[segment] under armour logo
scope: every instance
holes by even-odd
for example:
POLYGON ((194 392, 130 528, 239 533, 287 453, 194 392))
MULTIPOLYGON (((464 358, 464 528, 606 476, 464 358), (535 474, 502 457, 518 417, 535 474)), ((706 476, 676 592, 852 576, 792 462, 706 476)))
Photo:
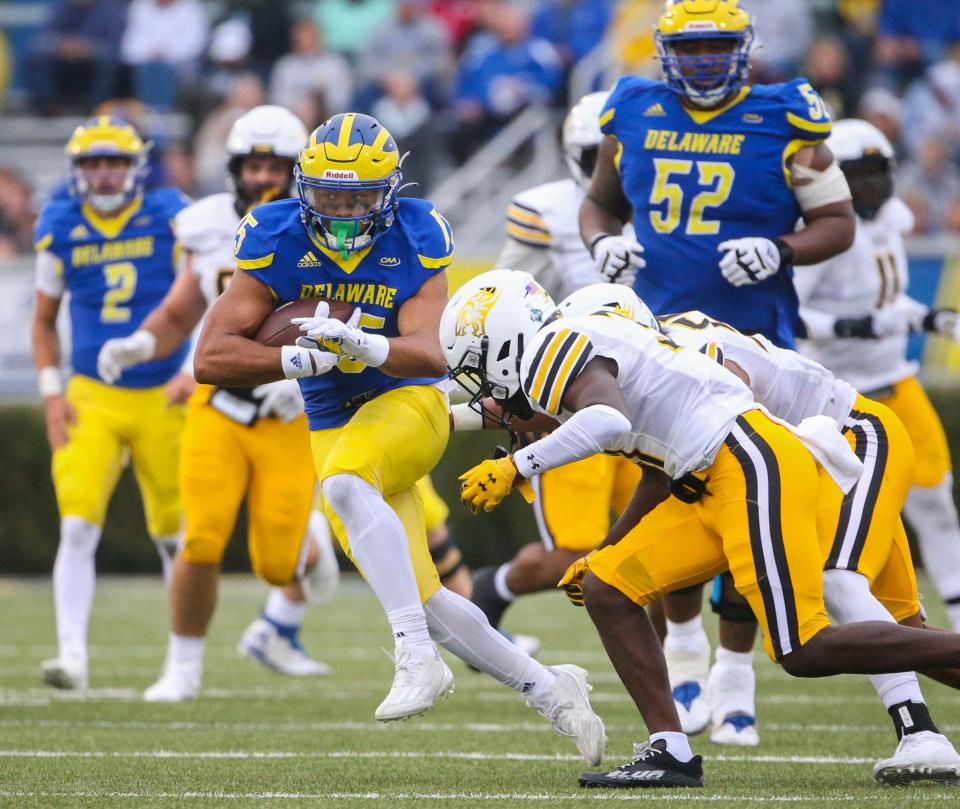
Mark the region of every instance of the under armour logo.
POLYGON ((534 470, 538 469, 542 466, 535 460, 535 457, 533 453, 529 453, 527 456, 527 460, 531 463, 531 468, 534 470))

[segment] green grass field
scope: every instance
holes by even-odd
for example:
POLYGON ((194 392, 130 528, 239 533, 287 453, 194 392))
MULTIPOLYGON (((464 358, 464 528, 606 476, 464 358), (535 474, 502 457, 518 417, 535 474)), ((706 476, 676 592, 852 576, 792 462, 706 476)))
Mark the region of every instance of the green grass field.
MULTIPOLYGON (((303 640, 309 650, 335 667, 331 677, 308 680, 284 679, 237 655, 234 647, 244 626, 256 615, 266 589, 249 577, 225 580, 208 650, 204 693, 194 702, 170 706, 142 704, 139 693, 160 673, 167 632, 166 594, 159 579, 105 579, 100 582, 91 631, 91 691, 84 693, 54 692, 38 682, 39 661, 55 653, 53 609, 48 581, 0 579, 0 806, 19 807, 434 807, 580 806, 598 801, 741 807, 782 802, 807 806, 904 807, 960 802, 960 789, 914 787, 895 790, 879 787, 870 775, 873 759, 891 754, 894 744, 892 725, 864 678, 843 677, 820 681, 792 680, 758 654, 758 707, 762 741, 757 749, 719 748, 700 736, 693 747, 705 756, 707 788, 701 791, 581 791, 576 776, 584 768, 571 741, 555 736, 539 716, 510 691, 450 660, 458 683, 453 697, 423 717, 391 726, 378 726, 372 713, 389 686, 393 666, 381 649, 391 641, 377 604, 362 583, 348 578, 333 605, 309 612, 303 640)), ((591 671, 594 704, 609 726, 608 762, 615 765, 629 757, 631 741, 645 738, 643 727, 606 659, 584 611, 569 607, 558 593, 523 599, 508 616, 509 628, 541 636, 545 663, 576 662, 591 671)), ((941 729, 960 738, 960 695, 926 681, 924 689, 941 729)))

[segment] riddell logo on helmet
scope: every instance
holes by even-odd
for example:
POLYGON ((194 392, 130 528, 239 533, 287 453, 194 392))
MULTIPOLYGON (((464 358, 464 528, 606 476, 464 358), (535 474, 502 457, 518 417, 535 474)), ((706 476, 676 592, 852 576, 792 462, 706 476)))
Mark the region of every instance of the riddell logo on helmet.
POLYGON ((717 24, 713 21, 701 20, 699 21, 689 21, 685 26, 683 30, 687 32, 713 30, 717 30, 717 24))
POLYGON ((321 176, 325 179, 348 180, 354 180, 359 179, 357 173, 351 170, 340 170, 326 169, 321 176))

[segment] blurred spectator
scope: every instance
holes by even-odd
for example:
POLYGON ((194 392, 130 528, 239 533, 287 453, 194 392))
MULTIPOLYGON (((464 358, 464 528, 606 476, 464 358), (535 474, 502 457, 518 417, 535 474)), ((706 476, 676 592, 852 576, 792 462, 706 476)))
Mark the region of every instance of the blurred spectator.
POLYGON ((349 65, 341 54, 326 50, 319 30, 311 20, 305 19, 295 23, 291 30, 292 51, 280 59, 274 66, 270 76, 270 98, 272 103, 291 108, 305 95, 316 94, 322 99, 321 120, 346 109, 351 95, 353 81, 349 65))
POLYGON ((491 2, 484 7, 486 32, 476 35, 471 41, 461 60, 455 84, 454 101, 458 128, 452 142, 453 153, 461 162, 498 131, 501 126, 523 108, 535 103, 548 104, 561 83, 563 76, 559 57, 551 44, 530 36, 527 17, 522 11, 506 3, 491 2))
POLYGON ((207 53, 208 65, 203 76, 204 90, 218 100, 226 96, 237 77, 249 71, 249 57, 252 40, 252 35, 246 22, 238 18, 230 18, 220 23, 213 29, 207 53))
POLYGON ((376 29, 366 46, 360 62, 361 73, 368 86, 357 101, 361 107, 367 105, 384 91, 383 82, 391 73, 402 72, 412 76, 419 86, 420 91, 434 107, 440 107, 445 100, 446 80, 451 70, 451 49, 448 34, 442 23, 430 14, 426 0, 399 0, 396 19, 382 24, 376 29))
POLYGON ((607 33, 608 48, 613 58, 614 64, 607 74, 602 86, 611 86, 619 75, 627 74, 656 78, 662 75, 653 40, 653 32, 656 21, 663 12, 663 3, 658 0, 634 0, 633 2, 619 3, 607 33))
POLYGON ((31 205, 32 190, 20 174, 12 168, 2 167, 0 171, 0 259, 31 252, 33 231, 35 217, 31 205))
POLYGON ((199 0, 133 0, 130 6, 128 22, 121 46, 122 60, 132 67, 135 93, 146 104, 160 110, 171 110, 180 79, 191 76, 204 52, 209 26, 206 10, 199 0))
POLYGON ((951 45, 960 42, 960 4, 954 0, 883 0, 877 28, 876 53, 877 60, 889 80, 901 84, 921 74, 924 68, 943 58, 951 45))
POLYGON ((569 68, 596 47, 602 40, 612 17, 613 0, 540 0, 531 21, 531 35, 545 40, 554 45, 565 67, 569 68))
POLYGON ((406 180, 420 183, 420 193, 424 193, 432 181, 432 172, 434 161, 434 145, 431 140, 432 130, 429 125, 432 120, 432 113, 430 105, 421 93, 418 83, 413 75, 403 70, 384 76, 382 81, 383 95, 374 103, 371 112, 394 137, 398 143, 401 153, 410 152, 403 162, 402 169, 406 180))
POLYGON ((956 147, 960 147, 960 60, 946 59, 932 66, 927 72, 924 80, 914 82, 904 98, 904 113, 911 126, 904 133, 908 150, 913 151, 919 142, 935 133, 940 137, 948 139, 956 147))
POLYGON ((60 0, 52 5, 48 21, 36 37, 28 53, 26 75, 34 106, 44 115, 78 110, 84 112, 113 94, 117 76, 119 45, 126 20, 125 7, 117 0, 60 0))
POLYGON ((323 34, 327 47, 353 57, 360 53, 367 44, 372 31, 395 17, 396 0, 318 0, 314 13, 314 19, 323 34))
POLYGON ((808 52, 803 74, 817 90, 826 103, 833 119, 838 119, 850 116, 857 102, 857 84, 850 68, 848 53, 839 39, 831 37, 825 37, 815 41, 808 52))
POLYGON ((876 126, 887 138, 893 146, 899 160, 904 159, 905 151, 902 136, 903 104, 900 99, 887 88, 877 87, 866 92, 861 98, 857 111, 857 116, 876 126))
POLYGON ((463 48, 468 38, 480 26, 481 12, 478 0, 433 0, 431 7, 431 14, 442 22, 448 33, 451 42, 455 50, 459 53, 463 48))
POLYGON ((264 85, 256 74, 249 73, 239 76, 221 104, 210 113, 198 132, 194 144, 194 166, 199 193, 203 195, 213 193, 222 189, 226 180, 226 155, 224 148, 227 136, 234 122, 247 111, 265 102, 264 85))
POLYGON ((308 92, 299 97, 289 108, 301 121, 310 133, 339 110, 328 111, 326 99, 318 93, 308 92))
POLYGON ((905 162, 898 173, 897 191, 912 210, 916 219, 915 232, 920 233, 934 233, 942 231, 946 226, 949 214, 960 201, 960 171, 952 160, 946 145, 940 136, 932 135, 919 142, 915 154, 905 162))
POLYGON ((771 82, 788 80, 796 76, 813 39, 813 17, 809 4, 804 0, 742 0, 741 4, 754 18, 754 26, 759 47, 755 51, 751 58, 757 72, 756 81, 761 82, 771 82))
POLYGON ((168 184, 176 187, 189 196, 196 198, 200 196, 195 170, 193 152, 189 142, 177 142, 169 145, 164 153, 164 173, 168 184))
POLYGON ((273 64, 291 49, 290 32, 296 18, 293 9, 294 5, 301 5, 295 0, 227 0, 231 13, 245 18, 252 37, 249 58, 251 68, 266 82, 273 64))

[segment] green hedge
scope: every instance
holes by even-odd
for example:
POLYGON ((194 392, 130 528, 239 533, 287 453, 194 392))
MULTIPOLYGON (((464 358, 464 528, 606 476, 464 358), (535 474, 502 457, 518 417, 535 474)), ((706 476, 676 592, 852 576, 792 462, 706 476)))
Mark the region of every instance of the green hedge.
MULTIPOLYGON (((58 537, 58 517, 49 468, 50 453, 46 442, 42 410, 29 407, 0 407, 0 557, 0 574, 48 574, 52 568, 58 537)), ((451 508, 450 527, 471 567, 495 563, 510 557, 517 548, 537 537, 531 511, 519 497, 510 497, 505 506, 489 514, 474 517, 459 505, 457 475, 479 459, 491 454, 499 435, 471 433, 455 435, 433 477, 436 488, 451 508)), ((129 469, 124 473, 111 503, 98 556, 98 569, 102 572, 144 572, 160 570, 157 556, 148 538, 135 481, 129 469)), ((930 390, 949 437, 954 458, 960 458, 960 390, 930 390)), ((224 563, 227 570, 250 569, 245 546, 245 517, 242 513, 224 563)))

